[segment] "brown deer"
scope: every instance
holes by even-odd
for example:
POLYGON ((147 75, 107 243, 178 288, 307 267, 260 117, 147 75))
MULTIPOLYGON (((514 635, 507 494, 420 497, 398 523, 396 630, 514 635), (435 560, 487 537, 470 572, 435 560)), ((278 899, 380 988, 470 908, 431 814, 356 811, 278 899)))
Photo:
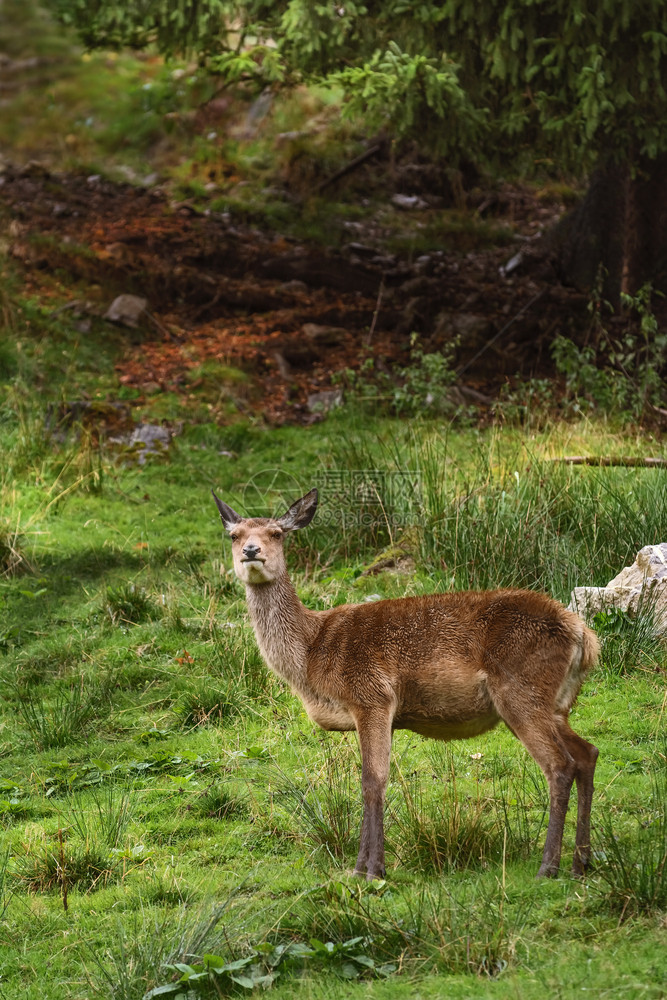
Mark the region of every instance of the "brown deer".
POLYGON ((314 488, 278 518, 243 518, 214 495, 224 526, 231 538, 235 573, 246 586, 248 607, 259 647, 267 665, 285 680, 302 701, 309 717, 325 730, 357 730, 362 758, 363 820, 355 872, 371 879, 385 874, 383 816, 393 729, 406 729, 441 740, 475 737, 503 720, 544 771, 550 790, 550 812, 544 852, 538 875, 554 876, 559 868, 565 817, 573 781, 578 785, 578 810, 573 872, 582 875, 590 859, 590 815, 597 748, 573 732, 567 719, 587 671, 594 665, 599 649, 596 636, 578 617, 544 594, 521 590, 445 593, 342 606, 322 611, 309 610, 300 601, 288 577, 283 550, 284 535, 311 523, 319 496, 314 488))

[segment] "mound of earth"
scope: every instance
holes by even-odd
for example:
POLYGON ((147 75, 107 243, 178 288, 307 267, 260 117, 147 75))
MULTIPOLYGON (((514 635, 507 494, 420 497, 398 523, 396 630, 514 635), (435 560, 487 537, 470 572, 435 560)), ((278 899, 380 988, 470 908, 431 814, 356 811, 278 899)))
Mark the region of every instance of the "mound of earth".
MULTIPOLYGON (((6 168, 0 180, 0 200, 12 213, 10 252, 23 266, 27 288, 39 296, 44 293, 44 273, 63 272, 77 282, 96 287, 106 306, 115 295, 134 294, 148 301, 140 342, 130 346, 118 368, 120 381, 144 393, 193 389, 193 373, 208 361, 243 370, 256 391, 248 394, 249 405, 262 411, 270 422, 314 419, 312 396, 330 390, 333 376, 346 369, 356 370, 369 358, 383 372, 408 362, 412 333, 418 333, 423 351, 438 351, 455 340, 460 385, 481 400, 492 396, 509 377, 552 374, 548 346, 556 331, 570 333, 585 323, 587 298, 558 284, 545 256, 535 255, 531 268, 506 266, 517 251, 507 246, 464 254, 444 249, 411 258, 386 251, 379 227, 356 225, 355 239, 335 250, 307 244, 279 234, 261 231, 223 213, 199 212, 191 204, 175 202, 162 190, 120 185, 101 178, 50 173, 36 163, 20 169, 6 168)), ((527 194, 509 189, 495 207, 499 217, 506 213, 527 240, 555 213, 527 194)))

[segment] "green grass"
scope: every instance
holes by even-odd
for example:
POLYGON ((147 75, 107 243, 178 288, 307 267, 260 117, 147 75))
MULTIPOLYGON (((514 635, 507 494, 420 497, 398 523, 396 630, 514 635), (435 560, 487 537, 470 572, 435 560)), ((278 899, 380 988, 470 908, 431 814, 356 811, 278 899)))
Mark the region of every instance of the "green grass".
MULTIPOLYGON (((569 468, 550 461, 564 452, 660 454, 659 446, 628 428, 593 422, 563 423, 541 431, 448 428, 435 421, 392 421, 344 408, 319 426, 268 430, 246 420, 222 428, 203 422, 186 424, 168 459, 137 465, 72 432, 61 442, 44 435, 45 399, 119 398, 112 366, 123 339, 101 327, 76 354, 69 330, 34 303, 20 302, 21 350, 4 386, 22 406, 5 406, 0 426, 2 519, 24 564, 0 577, 0 885, 0 980, 5 998, 73 997, 139 997, 177 975, 166 966, 215 954, 221 971, 205 975, 231 988, 236 973, 270 985, 276 996, 485 996, 494 997, 573 996, 585 988, 603 995, 659 997, 664 984, 664 685, 667 655, 641 622, 603 622, 603 657, 579 698, 573 725, 600 748, 594 807, 596 868, 585 881, 535 882, 543 836, 546 789, 540 772, 507 730, 445 747, 404 732, 396 735, 387 809, 388 882, 369 886, 351 879, 360 817, 359 760, 354 735, 316 733, 299 704, 262 665, 246 618, 243 592, 233 577, 210 487, 242 511, 262 494, 276 507, 319 481, 323 503, 313 526, 291 540, 288 558, 303 600, 312 607, 459 587, 529 585, 565 598, 574 583, 604 584, 644 544, 665 539, 667 523, 662 470, 569 468), (363 574, 383 549, 411 552, 415 572, 363 574)), ((573 851, 574 811, 566 826, 564 865, 573 851)))
POLYGON ((8 0, 4 10, 3 50, 19 64, 7 74, 12 113, 3 116, 0 125, 0 141, 19 162, 35 158, 55 168, 76 169, 111 174, 119 180, 139 180, 151 171, 146 167, 146 156, 155 156, 159 169, 168 167, 184 137, 192 134, 188 121, 193 109, 212 92, 210 83, 192 68, 187 73, 182 63, 167 67, 155 58, 138 59, 126 53, 85 53, 70 34, 54 25, 46 9, 32 3, 22 4, 8 0), (37 58, 36 64, 23 66, 24 61, 37 58))
MULTIPOLYGON (((168 63, 149 52, 136 56, 128 52, 87 51, 35 1, 7 0, 3 8, 3 50, 16 64, 7 71, 7 113, 0 117, 0 144, 17 164, 38 160, 49 168, 109 177, 118 182, 166 184, 176 198, 187 198, 214 211, 231 211, 237 219, 265 225, 306 238, 329 242, 334 225, 340 240, 350 238, 341 221, 365 215, 343 196, 339 205, 316 197, 316 186, 365 148, 363 126, 340 121, 340 93, 298 87, 288 98, 272 103, 253 126, 255 93, 243 87, 220 94, 220 79, 190 63, 173 59, 168 63), (322 210, 331 214, 328 238, 323 238, 322 210), (283 186, 286 190, 283 202, 275 194, 283 186)), ((60 244, 57 251, 65 257, 88 251, 60 244)), ((369 174, 357 181, 365 196, 369 194, 369 174)), ((6 359, 0 354, 0 372, 6 359)))

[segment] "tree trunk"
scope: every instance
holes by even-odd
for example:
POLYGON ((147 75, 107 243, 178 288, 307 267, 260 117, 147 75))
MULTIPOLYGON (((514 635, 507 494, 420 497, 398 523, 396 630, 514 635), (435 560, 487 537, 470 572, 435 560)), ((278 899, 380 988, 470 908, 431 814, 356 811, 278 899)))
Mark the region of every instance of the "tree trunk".
POLYGON ((562 281, 584 291, 591 291, 600 280, 602 297, 618 310, 621 292, 635 293, 644 283, 651 282, 654 288, 667 293, 667 155, 654 160, 643 159, 633 172, 628 165, 616 164, 600 167, 593 173, 585 199, 564 222, 556 236, 557 252, 557 268, 562 281))
POLYGON ((627 259, 622 290, 632 294, 648 281, 659 291, 667 293, 667 154, 652 161, 645 160, 641 162, 635 178, 630 181, 629 219, 627 229, 627 259))

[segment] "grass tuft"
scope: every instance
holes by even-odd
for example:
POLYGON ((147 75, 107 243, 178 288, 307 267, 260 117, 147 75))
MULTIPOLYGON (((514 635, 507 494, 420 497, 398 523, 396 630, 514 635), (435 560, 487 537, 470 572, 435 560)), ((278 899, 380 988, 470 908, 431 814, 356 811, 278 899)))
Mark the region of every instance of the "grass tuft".
POLYGON ((114 587, 107 587, 106 595, 104 601, 104 611, 114 625, 130 624, 134 625, 146 620, 155 618, 160 616, 160 610, 144 589, 133 583, 124 583, 114 587))
POLYGON ((29 736, 37 749, 44 750, 61 747, 71 743, 76 743, 86 738, 99 714, 100 708, 107 694, 106 688, 96 684, 86 686, 83 675, 79 682, 68 687, 59 687, 50 700, 46 701, 28 688, 15 687, 18 713, 29 736))
POLYGON ((304 763, 294 778, 276 768, 273 799, 287 808, 292 828, 302 841, 315 850, 323 848, 329 858, 340 860, 355 857, 361 818, 360 798, 361 778, 358 749, 345 742, 326 739, 320 744, 320 760, 316 763, 311 760, 309 764, 304 763))
POLYGON ((182 695, 174 710, 183 729, 190 729, 207 725, 218 725, 224 721, 243 714, 247 707, 247 695, 243 686, 235 679, 230 679, 226 685, 213 681, 209 678, 196 679, 192 687, 182 695))
POLYGON ((7 848, 0 857, 0 919, 4 918, 6 912, 9 906, 12 894, 10 886, 11 879, 8 877, 8 873, 10 857, 10 849, 7 848))
POLYGON ((57 890, 65 896, 68 890, 75 887, 83 891, 90 891, 101 888, 117 880, 122 873, 115 859, 110 859, 108 850, 97 845, 65 844, 45 844, 28 847, 25 852, 15 858, 13 873, 16 887, 32 893, 50 892, 57 890))
POLYGON ((543 830, 548 819, 549 799, 547 783, 539 767, 524 756, 517 775, 509 775, 498 767, 493 768, 493 803, 502 837, 502 853, 507 860, 524 859, 537 859, 543 830))
POLYGON ((486 866, 497 851, 499 832, 497 817, 483 798, 465 795, 459 791, 453 769, 448 786, 440 785, 436 798, 425 790, 421 774, 411 781, 399 776, 404 798, 392 815, 391 841, 399 864, 421 873, 441 873, 486 866))
POLYGON ((131 790, 127 787, 108 785, 93 786, 83 794, 73 796, 65 818, 68 826, 80 839, 86 845, 101 844, 110 849, 118 848, 122 843, 133 817, 133 802, 131 790))
POLYGON ((217 819, 230 819, 236 817, 246 817, 249 813, 249 807, 247 798, 234 788, 224 784, 213 784, 198 798, 196 808, 200 814, 208 818, 217 819))
MULTIPOLYGON (((367 942, 367 949, 376 962, 395 962, 398 967, 423 972, 469 973, 493 979, 501 974, 515 959, 522 932, 530 916, 531 902, 520 898, 510 903, 500 882, 478 887, 463 884, 451 889, 441 881, 396 891, 381 883, 343 882, 332 881, 304 899, 298 912, 300 931, 322 940, 343 941, 355 936, 367 942)), ((281 930, 285 931, 292 926, 287 918, 281 930)))
POLYGON ((36 569, 26 552, 27 539, 25 532, 21 530, 19 524, 13 524, 6 518, 0 520, 0 577, 12 577, 24 573, 35 573, 36 569))
POLYGON ((658 669, 665 647, 665 637, 658 632, 650 591, 648 597, 640 606, 635 614, 630 614, 619 609, 611 607, 596 614, 593 619, 593 624, 597 633, 601 640, 600 667, 610 678, 626 675, 636 669, 658 669))
POLYGON ((139 1000, 158 982, 174 978, 164 967, 176 962, 188 962, 200 954, 227 950, 228 933, 223 918, 228 918, 231 897, 221 903, 207 904, 194 908, 183 902, 174 909, 152 911, 144 904, 128 925, 118 919, 113 937, 108 948, 103 951, 85 944, 81 953, 90 986, 98 997, 110 997, 114 1000, 139 1000))
POLYGON ((594 842, 597 874, 603 886, 602 892, 610 906, 624 920, 639 914, 650 914, 667 910, 667 754, 661 754, 651 777, 651 792, 647 805, 634 820, 634 829, 627 829, 622 833, 617 833, 611 810, 605 808, 594 842))
MULTIPOLYGON (((264 704, 271 699, 274 688, 274 679, 268 672, 257 651, 244 634, 236 634, 242 630, 226 629, 217 634, 212 651, 206 650, 210 657, 209 672, 205 676, 188 677, 188 686, 174 707, 182 728, 189 729, 210 725, 219 725, 222 721, 253 714, 255 703, 264 704)), ((185 651, 177 660, 187 666, 200 662, 185 651)))

